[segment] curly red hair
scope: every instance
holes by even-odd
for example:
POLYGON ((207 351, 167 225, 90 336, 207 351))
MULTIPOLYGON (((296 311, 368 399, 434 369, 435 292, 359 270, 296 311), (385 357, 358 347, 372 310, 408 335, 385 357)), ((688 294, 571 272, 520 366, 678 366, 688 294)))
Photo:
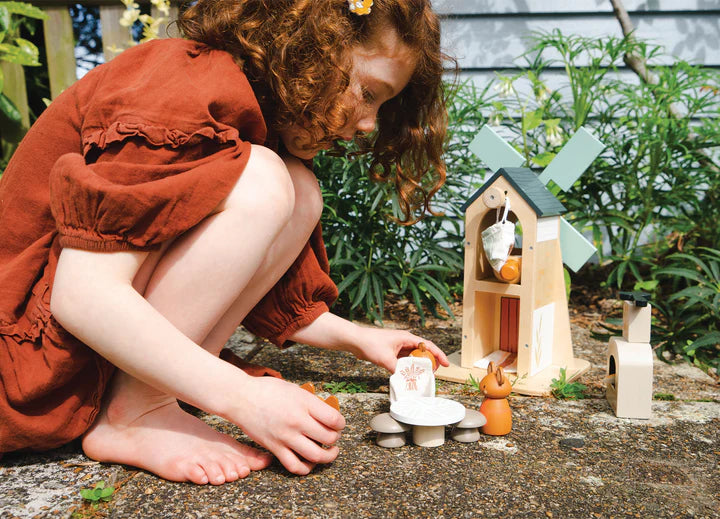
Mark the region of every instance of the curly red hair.
POLYGON ((440 26, 428 0, 375 0, 370 15, 358 16, 350 12, 347 0, 198 0, 181 14, 178 24, 184 36, 215 48, 229 51, 242 67, 251 83, 271 129, 278 133, 297 123, 311 135, 310 147, 330 144, 345 125, 351 108, 343 105, 342 95, 350 85, 351 48, 368 42, 380 31, 391 27, 414 54, 417 64, 410 81, 400 94, 383 104, 378 112, 377 129, 372 135, 359 140, 362 152, 372 152, 371 179, 378 181, 394 182, 405 223, 413 223, 429 212, 434 214, 429 206, 430 200, 445 181, 445 166, 441 156, 447 128, 446 99, 442 78, 445 57, 440 48, 440 26))

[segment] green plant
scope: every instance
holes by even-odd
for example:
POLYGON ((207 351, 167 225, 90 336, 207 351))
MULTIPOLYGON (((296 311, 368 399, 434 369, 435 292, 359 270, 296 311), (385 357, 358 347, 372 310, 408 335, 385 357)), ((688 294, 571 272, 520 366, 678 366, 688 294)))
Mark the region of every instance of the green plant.
POLYGON ((114 486, 106 486, 105 481, 101 480, 94 485, 93 488, 85 488, 80 491, 81 497, 85 500, 94 503, 105 502, 110 501, 115 490, 114 486))
POLYGON ((659 299, 656 305, 664 315, 666 323, 662 340, 657 349, 658 355, 667 350, 680 355, 690 362, 694 362, 706 367, 713 366, 720 373, 720 250, 704 247, 698 247, 691 253, 675 253, 667 257, 668 266, 654 271, 654 275, 661 281, 666 281, 660 285, 668 294, 665 298, 659 299))
POLYGON ((438 307, 448 315, 453 315, 448 303, 454 300, 463 266, 463 244, 461 203, 471 195, 483 176, 478 159, 468 150, 468 145, 484 121, 482 111, 487 105, 487 88, 480 90, 470 82, 447 86, 449 94, 449 127, 445 156, 448 172, 446 184, 433 198, 432 207, 444 215, 437 217, 429 217, 412 226, 401 226, 392 219, 399 216, 396 196, 389 185, 373 183, 368 180, 368 158, 353 156, 354 145, 345 145, 347 155, 341 158, 323 152, 316 157, 314 167, 323 191, 325 206, 322 222, 333 277, 338 284, 341 304, 351 317, 358 311, 373 320, 382 321, 385 302, 390 294, 410 300, 414 303, 420 318, 424 323, 426 310, 439 317, 438 307))
POLYGON ((672 401, 676 400, 675 396, 674 395, 670 393, 666 393, 658 392, 653 395, 653 399, 655 400, 668 401, 672 401))
POLYGON ((585 392, 588 388, 584 384, 577 382, 568 382, 566 378, 566 368, 561 368, 559 374, 559 379, 554 377, 551 381, 551 392, 554 397, 558 399, 567 399, 574 400, 586 398, 585 392))
POLYGON ((326 383, 325 382, 323 386, 325 390, 331 393, 347 393, 351 394, 358 393, 366 393, 368 390, 367 383, 358 383, 342 381, 338 382, 333 381, 326 383))
POLYGON ((473 375, 469 373, 469 376, 464 385, 468 390, 473 391, 480 393, 482 393, 482 391, 480 387, 480 381, 479 379, 475 379, 473 375))
MULTIPOLYGON (((42 20, 47 19, 47 15, 41 10, 27 3, 10 1, 0 3, 0 61, 23 66, 36 67, 40 65, 38 48, 30 41, 20 36, 22 27, 33 35, 35 30, 34 20, 42 20)), ((0 160, 0 175, 5 168, 17 144, 22 137, 24 130, 21 112, 15 104, 5 93, 5 80, 4 73, 0 69, 0 132, 2 151, 2 156, 0 160)))

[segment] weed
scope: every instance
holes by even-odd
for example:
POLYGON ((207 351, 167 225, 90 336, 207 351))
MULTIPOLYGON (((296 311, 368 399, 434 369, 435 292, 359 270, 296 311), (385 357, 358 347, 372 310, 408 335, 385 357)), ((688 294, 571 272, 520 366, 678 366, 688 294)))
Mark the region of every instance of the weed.
POLYGON ((95 503, 103 501, 105 502, 110 501, 115 490, 114 486, 105 486, 105 481, 101 480, 95 484, 93 488, 85 488, 80 491, 81 496, 84 500, 95 503))
POLYGON ((346 381, 336 382, 332 381, 324 384, 323 386, 325 390, 331 393, 364 393, 368 392, 367 384, 363 383, 345 382, 346 381))
POLYGON ((658 392, 653 395, 653 399, 657 400, 668 401, 672 401, 676 400, 676 397, 672 394, 668 393, 664 393, 658 392))
POLYGON ((468 390, 473 391, 480 393, 482 393, 482 391, 480 387, 480 379, 475 379, 471 373, 466 381, 465 386, 468 390))
POLYGON ((584 384, 577 382, 568 382, 566 376, 566 368, 560 368, 560 379, 553 378, 551 382, 551 391, 553 396, 558 399, 565 399, 574 400, 587 398, 584 392, 587 388, 584 384))

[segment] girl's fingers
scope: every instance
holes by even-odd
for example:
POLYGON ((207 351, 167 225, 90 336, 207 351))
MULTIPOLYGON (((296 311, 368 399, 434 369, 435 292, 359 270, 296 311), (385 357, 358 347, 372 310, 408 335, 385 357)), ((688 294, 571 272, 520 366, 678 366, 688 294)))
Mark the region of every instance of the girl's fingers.
POLYGON ((274 453, 283 466, 290 472, 297 475, 306 475, 311 472, 315 465, 314 463, 301 459, 290 449, 286 447, 277 449, 274 453))
POLYGON ((342 431, 345 427, 346 424, 345 419, 342 414, 335 409, 316 397, 310 406, 309 411, 310 415, 322 425, 331 430, 338 431, 342 431))
POLYGON ((340 439, 340 431, 327 427, 318 421, 314 421, 314 423, 307 426, 303 432, 307 437, 323 445, 333 445, 340 439))
POLYGON ((293 450, 306 461, 314 465, 317 464, 326 464, 335 460, 339 453, 339 449, 335 446, 324 448, 314 441, 306 437, 302 437, 297 440, 295 445, 293 445, 293 450))

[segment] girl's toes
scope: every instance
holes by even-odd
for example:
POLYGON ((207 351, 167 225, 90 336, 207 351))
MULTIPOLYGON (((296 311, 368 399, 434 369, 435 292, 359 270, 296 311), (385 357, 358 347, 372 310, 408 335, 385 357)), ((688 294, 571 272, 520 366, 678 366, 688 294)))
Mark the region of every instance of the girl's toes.
POLYGON ((219 485, 225 483, 226 479, 222 467, 219 462, 208 460, 202 463, 203 469, 204 469, 208 479, 208 483, 215 485, 219 485))
POLYGON ((231 471, 234 475, 233 481, 247 477, 250 474, 251 470, 245 458, 239 455, 234 455, 232 458, 232 466, 231 471))
POLYGON ((207 474, 205 470, 199 465, 194 463, 189 465, 185 471, 187 479, 188 480, 193 483, 203 485, 208 483, 209 479, 207 474))

